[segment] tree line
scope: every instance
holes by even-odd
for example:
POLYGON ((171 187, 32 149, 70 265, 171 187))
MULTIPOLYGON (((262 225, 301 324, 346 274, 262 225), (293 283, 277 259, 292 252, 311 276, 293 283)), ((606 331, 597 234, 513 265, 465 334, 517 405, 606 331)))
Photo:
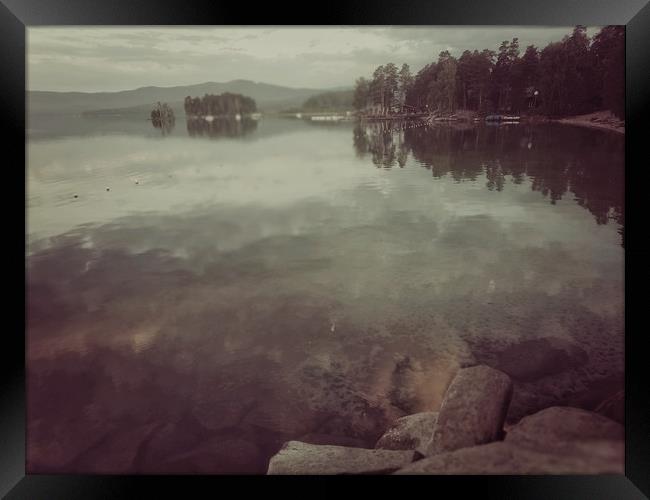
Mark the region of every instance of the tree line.
POLYGON ((348 111, 352 105, 353 95, 353 90, 344 90, 342 91, 334 91, 326 92, 309 97, 302 105, 302 110, 307 111, 348 111))
POLYGON ((257 111, 256 102, 252 98, 239 94, 230 93, 226 92, 219 95, 205 94, 202 98, 186 96, 184 100, 184 108, 187 116, 205 116, 209 115, 216 116, 232 116, 237 114, 244 115, 253 113, 257 111))
POLYGON ((406 63, 399 70, 393 62, 377 67, 371 78, 358 78, 354 89, 353 104, 356 110, 382 114, 409 111, 422 111, 450 113, 463 109, 486 113, 495 112, 536 113, 555 116, 583 114, 607 108, 620 117, 624 117, 625 73, 625 32, 623 26, 606 26, 590 39, 584 26, 578 25, 560 41, 550 43, 542 49, 530 44, 522 52, 518 38, 502 42, 497 50, 465 50, 458 59, 446 51, 440 53, 437 60, 425 65, 414 77, 406 63))

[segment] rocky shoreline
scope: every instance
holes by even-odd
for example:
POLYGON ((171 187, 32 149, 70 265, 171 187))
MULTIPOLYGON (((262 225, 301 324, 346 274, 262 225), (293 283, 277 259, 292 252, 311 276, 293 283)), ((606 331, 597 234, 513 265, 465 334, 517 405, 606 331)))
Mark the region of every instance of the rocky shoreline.
POLYGON ((459 370, 446 392, 439 411, 413 414, 397 419, 376 443, 374 449, 289 441, 270 459, 267 475, 297 474, 613 474, 624 474, 624 429, 622 425, 600 414, 578 408, 554 406, 525 417, 507 428, 505 422, 513 393, 513 382, 507 374, 483 364, 459 370))

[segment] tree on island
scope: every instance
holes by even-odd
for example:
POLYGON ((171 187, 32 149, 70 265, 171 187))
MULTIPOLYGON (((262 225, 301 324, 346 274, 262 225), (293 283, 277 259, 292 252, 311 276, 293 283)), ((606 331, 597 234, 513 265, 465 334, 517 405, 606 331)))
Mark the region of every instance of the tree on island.
POLYGON ((154 108, 151 112, 150 117, 153 125, 158 128, 165 128, 169 129, 174 125, 175 121, 175 117, 172 109, 167 103, 163 103, 157 102, 154 108))

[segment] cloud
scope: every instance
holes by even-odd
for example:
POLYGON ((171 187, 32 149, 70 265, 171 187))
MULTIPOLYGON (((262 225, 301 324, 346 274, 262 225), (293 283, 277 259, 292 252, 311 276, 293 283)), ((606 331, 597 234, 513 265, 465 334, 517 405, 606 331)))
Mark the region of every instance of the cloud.
MULTIPOLYGON (((166 86, 192 84, 207 81, 225 81, 242 78, 288 86, 318 88, 351 86, 357 77, 371 74, 376 66, 390 61, 400 64, 406 61, 415 72, 446 50, 457 56, 467 49, 497 48, 501 41, 518 37, 522 48, 529 44, 543 46, 571 32, 571 27, 368 27, 322 27, 252 28, 230 27, 74 27, 29 27, 28 32, 28 88, 43 90, 117 91, 151 85, 166 86)), ((598 29, 590 27, 588 34, 593 35, 598 29)))

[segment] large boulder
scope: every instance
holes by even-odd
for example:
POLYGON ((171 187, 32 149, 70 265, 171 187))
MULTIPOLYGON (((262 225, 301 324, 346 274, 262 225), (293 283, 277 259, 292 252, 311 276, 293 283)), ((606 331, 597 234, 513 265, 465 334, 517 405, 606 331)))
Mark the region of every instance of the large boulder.
POLYGON ((586 352, 573 342, 564 339, 553 337, 546 337, 537 339, 527 340, 510 346, 497 354, 495 367, 509 375, 517 381, 534 381, 546 376, 553 375, 585 364, 589 360, 586 352))
POLYGON ((526 417, 508 430, 505 440, 508 443, 540 451, 564 452, 580 443, 603 440, 624 440, 624 429, 622 425, 608 418, 596 413, 576 408, 564 407, 551 407, 526 417))
POLYGON ((416 451, 398 450, 379 450, 323 445, 315 445, 289 440, 277 454, 272 457, 269 463, 267 474, 272 475, 282 475, 286 474, 299 475, 365 474, 379 474, 392 472, 415 460, 416 451))
POLYGON ((435 425, 438 418, 438 412, 422 412, 397 419, 393 425, 388 429, 375 445, 375 449, 402 450, 416 450, 424 455, 431 442, 435 425))
POLYGON ((460 370, 450 385, 443 400, 435 427, 431 443, 424 454, 429 455, 487 443, 500 439, 502 435, 504 421, 512 395, 512 382, 507 375, 490 367, 481 365, 460 370))
POLYGON ((429 457, 410 464, 395 472, 395 474, 430 474, 441 475, 506 474, 510 475, 529 474, 624 474, 624 445, 622 441, 604 441, 585 442, 582 446, 575 448, 572 453, 547 453, 524 448, 505 442, 497 442, 479 446, 461 449, 429 457))

